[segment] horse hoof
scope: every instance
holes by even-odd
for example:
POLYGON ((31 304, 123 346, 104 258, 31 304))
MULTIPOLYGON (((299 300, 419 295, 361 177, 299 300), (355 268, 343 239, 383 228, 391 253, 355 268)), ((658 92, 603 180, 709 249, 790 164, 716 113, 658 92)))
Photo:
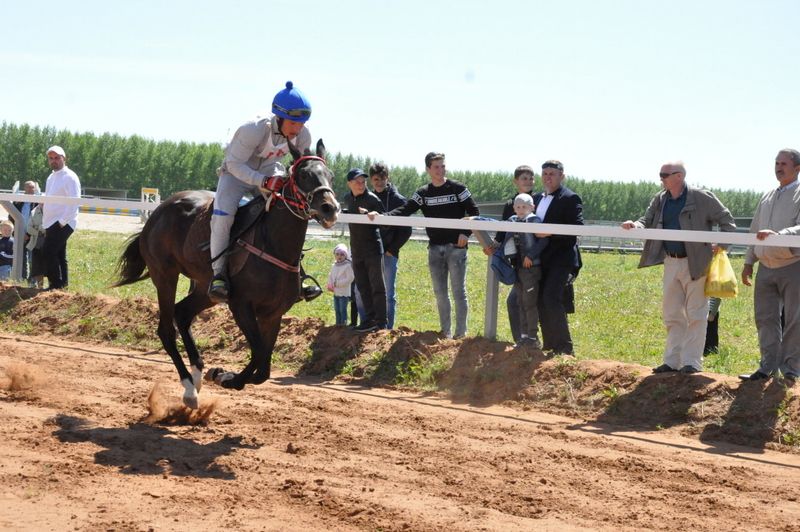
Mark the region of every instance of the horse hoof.
POLYGON ((217 379, 220 374, 224 373, 224 369, 218 367, 216 368, 211 368, 205 373, 204 380, 211 382, 217 382, 217 379))
POLYGON ((240 383, 240 381, 235 378, 236 374, 232 372, 226 372, 219 375, 217 380, 214 381, 216 382, 224 388, 231 389, 242 390, 244 387, 244 383, 240 383))
POLYGON ((199 400, 197 396, 189 396, 183 395, 183 402, 186 407, 192 410, 196 410, 199 406, 199 400))

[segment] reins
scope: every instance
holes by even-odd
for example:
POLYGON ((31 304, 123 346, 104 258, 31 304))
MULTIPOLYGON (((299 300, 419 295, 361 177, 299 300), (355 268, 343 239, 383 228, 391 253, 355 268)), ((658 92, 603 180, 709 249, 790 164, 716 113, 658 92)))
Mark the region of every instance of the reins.
MULTIPOLYGON (((301 191, 296 183, 295 175, 298 166, 302 161, 314 160, 322 162, 325 167, 327 162, 321 157, 308 155, 299 158, 290 166, 289 178, 279 192, 273 192, 273 197, 268 200, 268 206, 274 198, 280 199, 291 213, 302 220, 307 221, 313 216, 314 212, 309 205, 317 193, 327 191, 333 193, 331 187, 323 185, 319 186, 308 192, 301 191)), ((237 237, 235 243, 248 252, 280 268, 293 273, 299 273, 303 270, 299 261, 296 266, 287 263, 237 237)), ((256 220, 261 219, 260 215, 256 220)))

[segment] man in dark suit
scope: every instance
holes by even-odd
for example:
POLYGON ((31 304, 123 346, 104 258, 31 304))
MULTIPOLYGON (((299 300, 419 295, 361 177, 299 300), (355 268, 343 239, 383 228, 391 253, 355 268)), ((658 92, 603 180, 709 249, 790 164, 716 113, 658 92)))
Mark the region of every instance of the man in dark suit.
MULTIPOLYGON (((573 279, 581 265, 576 236, 565 235, 543 235, 536 236, 550 236, 550 243, 541 253, 542 269, 541 289, 538 303, 543 344, 543 349, 551 351, 555 354, 573 354, 573 345, 567 321, 567 305, 573 303, 566 301, 565 296, 567 285, 573 279)), ((578 195, 562 185, 564 178, 563 164, 556 160, 548 160, 542 166, 542 182, 545 192, 535 194, 536 214, 546 224, 562 224, 583 225, 582 201, 578 195)))

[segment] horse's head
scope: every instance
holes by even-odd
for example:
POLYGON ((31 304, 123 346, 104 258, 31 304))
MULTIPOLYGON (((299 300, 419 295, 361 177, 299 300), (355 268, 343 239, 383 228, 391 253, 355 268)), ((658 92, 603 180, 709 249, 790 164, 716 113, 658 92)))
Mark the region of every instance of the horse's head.
POLYGON ((290 178, 297 190, 298 200, 304 205, 303 209, 307 215, 317 220, 324 228, 331 228, 336 222, 340 208, 339 204, 331 187, 333 174, 327 166, 325 160, 326 150, 321 138, 316 145, 316 155, 313 155, 310 151, 302 155, 290 141, 289 148, 294 160, 290 172, 290 178))

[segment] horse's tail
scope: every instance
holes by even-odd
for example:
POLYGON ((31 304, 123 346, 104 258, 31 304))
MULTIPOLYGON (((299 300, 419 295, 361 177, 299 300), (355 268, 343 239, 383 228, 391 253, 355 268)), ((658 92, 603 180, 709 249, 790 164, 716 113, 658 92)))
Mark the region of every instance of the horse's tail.
POLYGON ((149 272, 145 272, 146 268, 146 264, 140 250, 140 243, 141 233, 136 233, 127 240, 125 249, 118 261, 115 269, 118 279, 111 287, 118 287, 134 283, 149 278, 149 272))

